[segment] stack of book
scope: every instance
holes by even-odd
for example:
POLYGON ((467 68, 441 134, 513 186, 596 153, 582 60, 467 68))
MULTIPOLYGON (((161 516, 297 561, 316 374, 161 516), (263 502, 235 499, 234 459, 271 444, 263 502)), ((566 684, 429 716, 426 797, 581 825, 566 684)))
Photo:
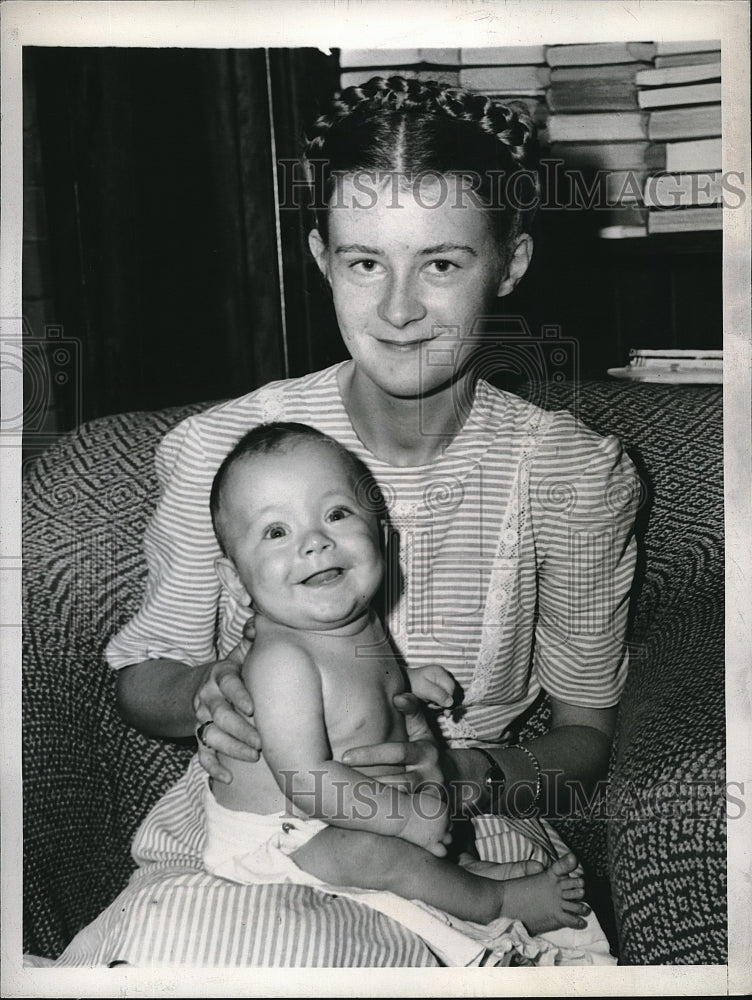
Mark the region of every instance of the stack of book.
POLYGON ((460 51, 461 68, 459 74, 459 83, 462 88, 491 97, 513 107, 522 108, 531 116, 537 127, 539 142, 545 147, 548 142, 546 128, 549 112, 546 100, 546 93, 550 80, 550 69, 546 62, 545 49, 543 45, 487 48, 465 48, 460 51))
POLYGON ((457 87, 459 80, 460 53, 458 49, 397 49, 393 50, 372 48, 370 49, 343 49, 339 50, 340 76, 340 85, 343 89, 347 87, 360 85, 375 76, 385 76, 399 75, 408 78, 434 79, 457 87))
POLYGON ((722 155, 721 132, 721 75, 720 42, 683 43, 681 50, 665 54, 660 63, 637 74, 638 102, 647 115, 647 136, 653 144, 653 158, 660 173, 645 179, 643 198, 648 211, 647 226, 650 234, 718 229, 722 228, 721 179, 722 155))
POLYGON ((339 54, 341 87, 361 84, 374 76, 401 75, 408 78, 434 79, 502 100, 529 113, 538 127, 540 140, 545 144, 545 126, 548 115, 545 97, 550 71, 546 63, 544 45, 472 49, 342 49, 339 54))
POLYGON ((645 197, 657 171, 673 173, 709 169, 720 154, 720 68, 720 54, 717 42, 625 42, 551 46, 545 52, 551 75, 548 89, 550 156, 562 160, 566 171, 582 171, 585 189, 592 190, 596 176, 599 180, 600 234, 605 237, 639 237, 660 230, 667 220, 655 220, 645 197))
POLYGON ((631 349, 628 366, 607 369, 609 375, 620 378, 643 382, 682 384, 683 383, 714 384, 723 382, 723 350, 653 350, 631 349))

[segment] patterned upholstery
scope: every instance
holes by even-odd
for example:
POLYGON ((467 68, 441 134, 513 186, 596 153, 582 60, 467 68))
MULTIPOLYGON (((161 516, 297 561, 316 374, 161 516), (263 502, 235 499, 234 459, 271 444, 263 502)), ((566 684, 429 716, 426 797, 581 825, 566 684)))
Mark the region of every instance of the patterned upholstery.
MULTIPOLYGON (((642 471, 648 488, 640 519, 645 554, 632 631, 632 667, 621 711, 607 807, 613 815, 606 821, 561 820, 561 830, 592 872, 611 876, 622 961, 630 964, 725 962, 725 816, 717 800, 704 799, 688 814, 686 783, 705 781, 722 792, 725 741, 723 646, 723 529, 721 396, 719 387, 670 387, 599 382, 579 386, 553 384, 521 390, 548 407, 571 407, 590 427, 619 435, 642 471)), ((122 889, 133 867, 128 848, 134 832, 147 810, 184 769, 194 745, 150 740, 124 726, 115 711, 113 677, 101 658, 108 637, 136 611, 146 575, 140 541, 158 492, 152 462, 155 446, 167 430, 202 404, 151 413, 132 413, 96 420, 65 437, 25 470, 23 519, 24 593, 24 951, 52 957, 122 889)), ((546 704, 526 724, 527 733, 547 725, 546 704)))

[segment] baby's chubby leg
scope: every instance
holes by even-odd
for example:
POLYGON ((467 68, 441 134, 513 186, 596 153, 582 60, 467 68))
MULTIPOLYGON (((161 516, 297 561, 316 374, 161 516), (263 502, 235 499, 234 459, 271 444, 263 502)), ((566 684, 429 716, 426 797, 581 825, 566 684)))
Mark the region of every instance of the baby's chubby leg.
POLYGON ((582 917, 590 909, 581 901, 584 894, 583 880, 570 875, 576 866, 574 855, 567 855, 541 873, 502 881, 472 873, 444 858, 439 858, 404 840, 360 831, 327 827, 290 856, 305 871, 332 885, 391 891, 404 898, 421 900, 464 920, 487 923, 500 916, 522 921, 532 935, 566 926, 582 928, 586 924, 582 917))

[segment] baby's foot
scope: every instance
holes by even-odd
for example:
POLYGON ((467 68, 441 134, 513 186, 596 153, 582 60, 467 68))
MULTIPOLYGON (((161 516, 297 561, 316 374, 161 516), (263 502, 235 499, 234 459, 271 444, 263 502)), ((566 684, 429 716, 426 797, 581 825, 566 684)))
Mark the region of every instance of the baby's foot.
POLYGON ((583 918, 591 909, 581 901, 584 896, 584 879, 571 874, 577 866, 577 860, 571 852, 554 861, 551 866, 540 873, 503 882, 503 897, 500 915, 521 921, 532 936, 565 927, 584 928, 587 924, 583 918))
POLYGON ((536 874, 544 871, 544 866, 539 862, 533 860, 499 863, 480 860, 464 852, 459 859, 460 865, 468 871, 486 878, 503 881, 520 878, 536 874))

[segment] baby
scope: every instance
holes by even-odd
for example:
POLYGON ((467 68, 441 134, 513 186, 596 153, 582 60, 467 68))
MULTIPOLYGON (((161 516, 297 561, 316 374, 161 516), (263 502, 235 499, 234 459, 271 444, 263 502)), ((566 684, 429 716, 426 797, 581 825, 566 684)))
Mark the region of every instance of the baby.
MULTIPOLYGON (((213 523, 223 555, 216 564, 224 588, 255 612, 256 637, 242 672, 252 697, 264 754, 257 764, 222 757, 234 780, 228 784, 216 783, 207 796, 207 844, 204 864, 214 873, 239 882, 291 882, 390 891, 406 899, 421 901, 466 921, 487 924, 499 917, 521 921, 532 935, 582 924, 584 888, 571 853, 540 873, 501 881, 505 867, 489 865, 480 876, 445 857, 451 839, 448 806, 438 789, 428 787, 413 794, 377 779, 386 769, 349 767, 340 762, 347 748, 407 739, 403 715, 393 706, 393 698, 409 688, 424 701, 450 706, 455 685, 450 674, 437 665, 403 671, 372 603, 383 579, 382 523, 373 503, 375 483, 364 465, 336 441, 304 424, 264 424, 245 435, 218 468, 210 498, 213 523)), ((433 739, 427 724, 420 739, 433 739)))

